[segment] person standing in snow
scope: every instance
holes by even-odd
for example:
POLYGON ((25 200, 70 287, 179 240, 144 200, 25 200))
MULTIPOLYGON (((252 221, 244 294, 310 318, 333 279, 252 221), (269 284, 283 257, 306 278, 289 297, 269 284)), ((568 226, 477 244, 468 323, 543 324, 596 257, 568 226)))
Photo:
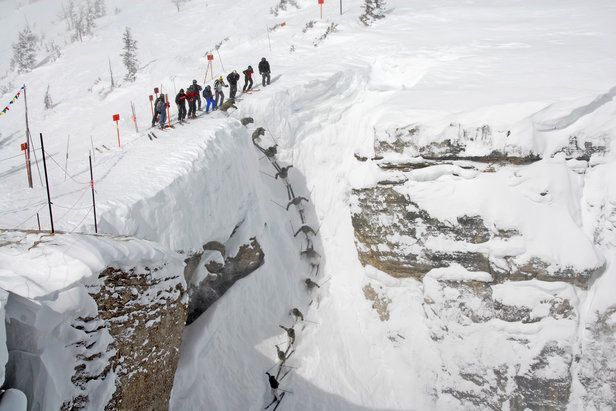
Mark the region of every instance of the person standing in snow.
POLYGON ((252 74, 254 73, 253 68, 249 65, 247 69, 243 71, 245 83, 243 87, 243 92, 245 92, 251 90, 253 85, 252 74))
POLYGON ((196 97, 198 105, 198 110, 201 111, 201 92, 202 88, 201 86, 197 84, 197 80, 193 80, 193 88, 194 86, 196 93, 197 91, 197 97, 196 97))
POLYGON ((224 102, 224 98, 223 87, 229 87, 224 83, 222 75, 221 77, 220 75, 219 79, 216 80, 214 84, 215 96, 215 103, 216 107, 220 107, 224 102))
POLYGON ((186 99, 186 95, 183 88, 179 92, 176 96, 175 101, 178 107, 178 120, 179 122, 183 122, 187 112, 186 111, 186 104, 185 106, 186 99))
POLYGON ((154 127, 156 123, 157 118, 158 118, 161 130, 163 128, 166 120, 166 104, 164 94, 161 93, 154 103, 155 109, 155 113, 152 122, 152 127, 154 127))
POLYGON ((210 86, 208 84, 203 91, 203 97, 205 98, 206 102, 206 113, 210 113, 209 112, 210 105, 212 105, 212 110, 216 110, 216 103, 213 97, 212 91, 210 86))
POLYGON ((240 76, 235 69, 234 71, 227 76, 227 78, 230 88, 230 99, 233 103, 234 102, 236 93, 237 91, 237 82, 239 81, 240 77, 240 76))
POLYGON ((271 84, 270 83, 270 67, 269 62, 265 59, 267 58, 263 57, 260 62, 258 66, 259 70, 259 72, 262 76, 262 86, 265 87, 267 81, 267 85, 271 84))
POLYGON ((264 373, 269 376, 268 377, 269 383, 270 385, 270 389, 275 401, 278 401, 277 388, 278 390, 279 384, 279 383, 273 375, 269 374, 269 372, 264 373))
POLYGON ((195 119, 196 117, 196 102, 198 94, 198 93, 193 85, 191 85, 187 90, 187 91, 186 95, 189 107, 188 112, 188 118, 191 119, 195 119))

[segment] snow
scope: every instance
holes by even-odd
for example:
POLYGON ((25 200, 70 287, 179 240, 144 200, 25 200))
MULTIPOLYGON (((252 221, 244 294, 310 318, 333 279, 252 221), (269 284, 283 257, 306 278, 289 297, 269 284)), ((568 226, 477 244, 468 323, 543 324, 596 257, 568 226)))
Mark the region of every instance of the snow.
POLYGON ((14 389, 9 389, 5 391, 0 399, 0 411, 23 411, 27 410, 27 400, 25 394, 18 390, 14 389))
MULTIPOLYGON (((372 186, 385 175, 371 162, 358 162, 353 154, 373 157, 373 137, 393 128, 419 124, 431 142, 447 138, 452 122, 470 129, 488 124, 495 130, 512 130, 509 140, 499 136, 493 144, 538 153, 546 159, 530 166, 498 169, 493 173, 480 173, 455 166, 441 166, 397 175, 411 199, 437 217, 451 222, 464 215, 480 215, 493 229, 517 229, 521 238, 484 244, 493 255, 538 256, 558 266, 585 269, 607 263, 605 272, 580 299, 581 316, 612 306, 616 279, 613 211, 616 200, 613 151, 593 158, 585 175, 578 174, 581 164, 550 156, 576 134, 579 143, 603 141, 613 150, 616 104, 614 97, 616 6, 613 1, 485 1, 388 1, 388 16, 367 29, 359 24, 359 2, 345 2, 343 15, 338 15, 338 2, 325 2, 322 22, 316 1, 300 0, 277 18, 268 13, 275 1, 191 0, 178 12, 169 0, 131 1, 107 0, 107 16, 97 20, 94 35, 82 42, 64 44, 69 35, 58 17, 61 0, 34 1, 6 0, 0 2, 1 72, 8 70, 12 41, 27 19, 34 32, 62 46, 62 56, 18 77, 10 72, 0 80, 0 104, 5 104, 22 84, 27 84, 28 114, 39 166, 33 165, 34 188, 29 190, 19 144, 25 141, 23 95, 0 120, 0 227, 0 289, 30 299, 52 295, 110 265, 138 264, 144 258, 169 258, 182 265, 173 250, 191 254, 209 240, 225 242, 238 223, 264 246, 266 265, 236 284, 186 331, 170 409, 259 409, 268 398, 263 372, 276 363, 274 343, 286 340, 278 324, 289 325, 288 309, 296 305, 312 323, 303 323, 292 364, 298 367, 283 384, 297 393, 284 397, 287 409, 460 409, 455 397, 444 394, 434 403, 431 388, 447 380, 438 367, 462 368, 462 359, 475 354, 490 364, 509 358, 531 359, 530 352, 508 352, 504 335, 518 326, 520 334, 571 338, 570 329, 547 322, 535 326, 487 322, 476 335, 461 330, 465 342, 447 341, 437 348, 430 336, 439 326, 424 316, 423 296, 441 293, 436 279, 489 281, 489 273, 471 273, 456 266, 432 271, 424 282, 392 279, 358 263, 349 211, 351 189, 372 186), (265 55, 272 65, 274 83, 243 99, 229 118, 217 112, 149 139, 144 132, 150 121, 148 95, 158 86, 170 95, 205 74, 206 54, 221 42, 214 61, 214 76, 255 64, 265 55), (307 295, 302 283, 310 268, 297 254, 306 243, 290 234, 301 224, 295 209, 287 213, 271 201, 286 205, 285 187, 262 173, 273 174, 273 169, 251 145, 250 134, 237 120, 248 115, 267 130, 263 146, 278 144, 278 160, 293 165, 289 179, 297 195, 309 196, 308 223, 318 231, 324 287, 307 295), (121 35, 128 26, 138 42, 139 70, 136 83, 122 82, 121 35), (37 212, 44 230, 50 228, 41 164, 39 132, 44 135, 56 230, 75 233, 60 235, 14 230, 37 230, 37 212), (381 322, 361 290, 369 282, 390 299, 390 322, 381 322), (87 152, 92 151, 99 232, 141 239, 77 234, 94 232, 87 152), (339 28, 317 47, 312 44, 333 21, 339 28), (50 111, 43 110, 43 97, 48 84, 56 106, 50 111), (120 113, 121 148, 111 117, 120 113), (140 133, 135 132, 129 102, 134 102, 140 133), (119 88, 109 89, 109 60, 119 88), (285 26, 267 34, 266 27, 284 22, 285 26), (314 28, 301 32, 309 20, 316 20, 314 28)), ((535 302, 550 294, 577 301, 570 286, 532 281, 495 286, 495 299, 540 310, 535 302)), ((54 302, 59 313, 76 307, 91 310, 83 296, 67 292, 54 302)), ((488 145, 476 144, 473 153, 484 153, 488 145)))
POLYGON ((444 281, 474 281, 491 282, 493 279, 489 273, 477 271, 472 272, 459 265, 454 263, 447 267, 439 268, 435 268, 431 270, 426 274, 425 278, 429 278, 444 281))

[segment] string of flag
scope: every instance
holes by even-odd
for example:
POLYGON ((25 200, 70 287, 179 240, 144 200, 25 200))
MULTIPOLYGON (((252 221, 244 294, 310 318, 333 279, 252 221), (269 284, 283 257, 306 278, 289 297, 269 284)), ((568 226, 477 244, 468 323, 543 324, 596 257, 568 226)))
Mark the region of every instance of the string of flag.
POLYGON ((9 103, 0 113, 0 115, 2 115, 6 114, 6 112, 10 110, 10 107, 9 106, 15 102, 20 97, 22 90, 24 90, 26 86, 24 84, 13 98, 9 103))

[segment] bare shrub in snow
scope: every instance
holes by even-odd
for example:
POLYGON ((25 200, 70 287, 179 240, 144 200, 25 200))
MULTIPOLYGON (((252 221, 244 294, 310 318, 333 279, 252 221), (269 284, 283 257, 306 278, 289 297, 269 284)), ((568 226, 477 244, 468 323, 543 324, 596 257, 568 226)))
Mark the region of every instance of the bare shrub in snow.
POLYGON ((312 20, 308 22, 302 30, 303 33, 306 33, 309 29, 313 28, 316 22, 317 21, 312 20))
POLYGON ((45 50, 49 53, 50 53, 49 61, 52 62, 58 59, 61 55, 61 50, 59 46, 52 40, 45 44, 45 50))
POLYGON ((123 40, 124 44, 123 49, 125 51, 121 55, 123 59, 123 62, 127 70, 127 73, 124 80, 131 82, 136 80, 136 73, 138 69, 138 63, 136 55, 137 45, 136 39, 134 40, 128 27, 126 27, 126 30, 123 36, 123 40))
POLYGON ((13 54, 10 65, 12 69, 16 69, 18 73, 30 71, 34 68, 38 40, 36 35, 32 32, 28 26, 19 33, 17 42, 12 44, 13 54))
POLYGON ((274 16, 278 16, 281 10, 282 11, 286 11, 288 5, 291 5, 299 9, 301 8, 297 2, 296 0, 280 0, 278 5, 270 9, 270 13, 274 15, 274 16))
POLYGON ((94 20, 106 15, 106 5, 104 0, 87 0, 78 9, 73 0, 69 0, 66 4, 62 3, 62 12, 60 17, 66 21, 68 30, 73 32, 71 39, 73 41, 83 41, 84 36, 92 34, 94 26, 96 26, 94 20))
POLYGON ((46 110, 52 109, 53 107, 53 101, 51 97, 49 91, 50 87, 48 84, 44 98, 44 105, 46 110))
POLYGON ((360 20, 364 25, 369 26, 376 20, 380 19, 385 18, 384 11, 386 4, 384 0, 365 0, 365 4, 361 7, 364 9, 364 13, 359 17, 360 20))
POLYGON ((337 32, 337 27, 338 25, 334 23, 331 23, 331 25, 327 27, 326 31, 325 32, 322 36, 315 40, 316 41, 312 44, 316 47, 323 41, 327 38, 327 36, 331 33, 337 32))

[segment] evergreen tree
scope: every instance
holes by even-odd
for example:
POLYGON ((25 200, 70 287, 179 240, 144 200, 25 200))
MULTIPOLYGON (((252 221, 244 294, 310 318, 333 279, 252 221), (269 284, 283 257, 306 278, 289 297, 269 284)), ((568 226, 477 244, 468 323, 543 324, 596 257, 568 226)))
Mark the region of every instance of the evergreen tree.
POLYGON ((19 33, 17 43, 12 44, 13 52, 13 56, 11 60, 11 69, 16 69, 18 73, 26 72, 32 70, 35 63, 36 51, 38 39, 36 35, 35 36, 27 25, 23 31, 19 33))
POLYGON ((123 62, 127 70, 127 73, 124 80, 131 82, 136 80, 136 73, 138 69, 138 62, 136 56, 137 44, 136 40, 134 40, 128 27, 126 27, 126 30, 123 36, 124 45, 123 50, 125 51, 121 55, 123 59, 123 62))
POLYGON ((49 92, 49 85, 48 85, 44 98, 44 105, 46 110, 53 108, 53 102, 49 92))
POLYGON ((359 19, 364 25, 369 26, 375 21, 385 17, 384 13, 384 9, 386 5, 385 0, 365 0, 365 4, 361 7, 364 8, 364 14, 360 15, 359 19))

